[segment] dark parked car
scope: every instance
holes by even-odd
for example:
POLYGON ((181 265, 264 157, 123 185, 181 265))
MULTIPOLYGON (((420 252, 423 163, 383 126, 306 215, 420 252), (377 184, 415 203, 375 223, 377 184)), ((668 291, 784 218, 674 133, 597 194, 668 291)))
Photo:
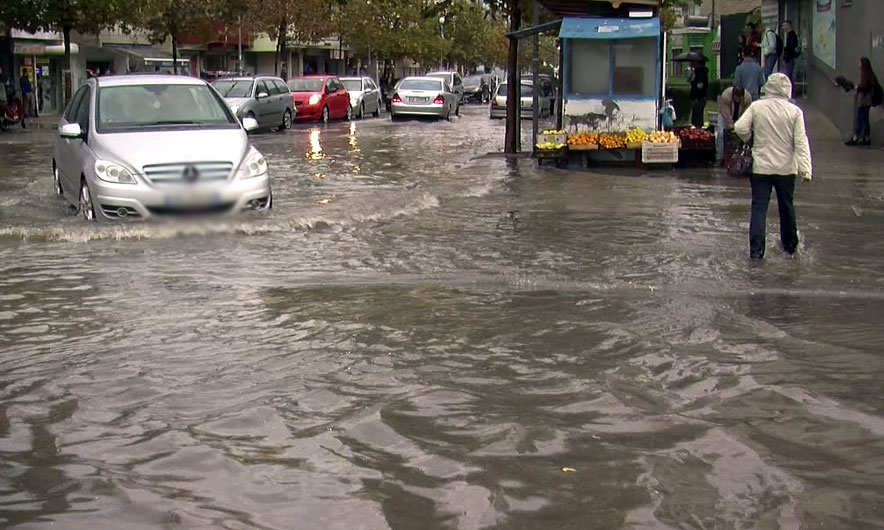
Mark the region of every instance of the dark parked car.
POLYGON ((464 97, 464 102, 477 102, 488 103, 491 99, 493 88, 493 79, 491 75, 487 74, 476 74, 468 76, 463 79, 464 97))

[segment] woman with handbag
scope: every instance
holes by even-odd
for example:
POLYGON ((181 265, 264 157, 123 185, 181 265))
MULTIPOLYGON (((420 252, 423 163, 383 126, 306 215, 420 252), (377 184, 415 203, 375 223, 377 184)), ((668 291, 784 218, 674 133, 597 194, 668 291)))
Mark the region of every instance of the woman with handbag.
POLYGON ((735 124, 734 128, 737 135, 746 142, 752 142, 752 170, 750 179, 752 191, 749 243, 750 259, 762 259, 765 252, 767 211, 772 189, 776 191, 780 223, 780 233, 784 251, 790 255, 795 253, 799 244, 796 218, 793 201, 796 178, 800 177, 804 182, 812 179, 812 163, 802 110, 791 102, 792 84, 786 74, 774 73, 770 77, 764 87, 765 96, 753 103, 735 124))
POLYGON ((849 146, 870 146, 870 110, 872 106, 881 105, 881 93, 882 89, 872 68, 870 60, 866 57, 861 57, 859 64, 860 75, 859 82, 855 87, 854 105, 855 109, 854 132, 853 136, 844 143, 849 146))

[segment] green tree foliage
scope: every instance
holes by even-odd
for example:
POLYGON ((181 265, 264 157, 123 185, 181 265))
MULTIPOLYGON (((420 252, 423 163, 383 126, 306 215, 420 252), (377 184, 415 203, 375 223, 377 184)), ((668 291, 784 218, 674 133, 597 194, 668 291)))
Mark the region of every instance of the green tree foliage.
POLYGON ((72 31, 94 34, 105 28, 130 20, 130 14, 126 0, 5 0, 0 3, 0 23, 9 28, 15 27, 28 31, 58 31, 62 32, 65 49, 64 70, 64 88, 65 102, 69 101, 71 94, 71 68, 70 39, 72 31))
POLYGON ((211 21, 219 13, 218 8, 219 3, 212 0, 132 0, 135 17, 132 24, 148 31, 152 42, 163 43, 167 38, 171 40, 172 46, 174 73, 178 73, 178 47, 180 37, 185 34, 201 35, 208 36, 212 31, 211 21))
POLYGON ((275 68, 278 74, 280 66, 280 52, 286 49, 289 42, 299 42, 303 43, 316 42, 335 33, 334 15, 340 3, 332 0, 246 0, 248 4, 246 23, 253 30, 267 34, 277 42, 277 55, 275 68))

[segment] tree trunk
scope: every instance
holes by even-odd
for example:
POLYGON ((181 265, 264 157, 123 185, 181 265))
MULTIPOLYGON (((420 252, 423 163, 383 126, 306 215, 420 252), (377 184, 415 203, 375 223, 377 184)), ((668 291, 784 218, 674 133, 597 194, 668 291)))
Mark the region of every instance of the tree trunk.
MULTIPOLYGON (((520 92, 518 62, 518 39, 510 37, 507 62, 507 103, 505 145, 505 153, 518 153, 520 149, 520 92)), ((521 12, 518 0, 509 0, 510 22, 509 32, 520 30, 521 12)))
POLYGON ((71 49, 71 42, 70 35, 72 28, 69 26, 63 26, 64 58, 63 82, 64 100, 65 108, 70 101, 73 93, 72 80, 71 49))
POLYGON ((287 20, 283 19, 280 23, 278 30, 276 63, 275 67, 276 75, 278 75, 281 68, 281 62, 287 46, 287 20))
POLYGON ((172 46, 173 70, 173 72, 176 76, 178 73, 178 35, 177 30, 171 34, 172 46))

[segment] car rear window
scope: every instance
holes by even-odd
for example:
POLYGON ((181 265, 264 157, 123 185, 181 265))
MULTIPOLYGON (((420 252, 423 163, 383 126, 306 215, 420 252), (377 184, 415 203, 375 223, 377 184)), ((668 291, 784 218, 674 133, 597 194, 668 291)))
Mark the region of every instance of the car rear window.
POLYGON ((292 92, 318 92, 322 90, 323 80, 321 79, 293 79, 288 82, 288 85, 292 92))
POLYGON ((212 83, 212 86, 220 93, 222 97, 229 98, 244 98, 250 96, 253 83, 253 80, 217 80, 212 83))
POLYGON ((442 81, 415 79, 405 79, 400 84, 399 89, 406 90, 414 90, 437 91, 442 90, 442 81))
MULTIPOLYGON (((533 96, 533 89, 532 85, 521 84, 521 97, 529 97, 533 96)), ((507 85, 508 84, 504 83, 499 86, 497 94, 500 96, 507 97, 507 85)))
POLYGON ((129 85, 101 87, 98 92, 97 107, 97 128, 100 133, 114 130, 141 129, 156 127, 190 127, 197 126, 204 128, 238 126, 236 119, 228 110, 223 101, 217 97, 207 85, 181 84, 149 84, 145 85, 129 85))

